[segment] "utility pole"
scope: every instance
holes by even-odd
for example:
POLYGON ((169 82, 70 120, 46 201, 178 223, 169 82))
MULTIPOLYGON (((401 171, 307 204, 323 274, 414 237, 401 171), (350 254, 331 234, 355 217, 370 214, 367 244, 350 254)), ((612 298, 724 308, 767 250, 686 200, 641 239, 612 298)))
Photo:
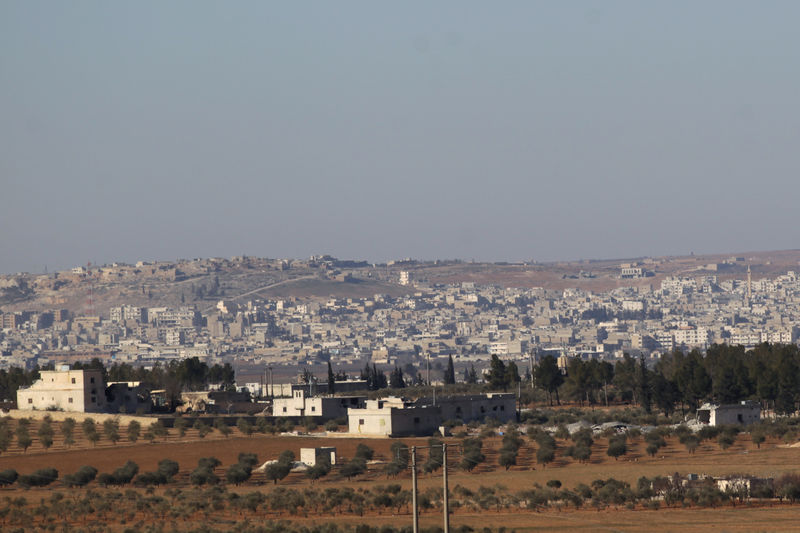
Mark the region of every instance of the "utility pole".
POLYGON ((534 387, 534 376, 533 355, 533 351, 532 349, 529 353, 529 360, 530 370, 531 380, 530 385, 532 390, 534 387))
POLYGON ((444 533, 449 533, 449 508, 448 485, 447 462, 447 444, 442 443, 442 448, 443 488, 443 496, 444 518, 444 527, 443 529, 444 533))
POLYGON ((418 499, 417 494, 418 491, 417 486, 417 478, 416 455, 416 447, 412 445, 411 452, 412 474, 412 503, 413 525, 413 533, 419 533, 418 499))

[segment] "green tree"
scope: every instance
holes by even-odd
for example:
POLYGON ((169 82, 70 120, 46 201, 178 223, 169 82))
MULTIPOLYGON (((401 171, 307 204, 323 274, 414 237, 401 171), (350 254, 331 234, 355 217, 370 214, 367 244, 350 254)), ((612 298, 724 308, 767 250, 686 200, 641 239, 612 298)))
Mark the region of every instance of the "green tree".
POLYGON ((26 452, 33 442, 28 430, 29 422, 27 419, 20 419, 17 423, 16 433, 18 446, 23 449, 23 452, 26 452))
POLYGON ((559 368, 555 357, 548 355, 541 359, 534 372, 535 379, 538 386, 545 390, 547 394, 549 403, 552 407, 553 403, 552 395, 555 394, 557 403, 560 405, 560 399, 558 395, 558 389, 564 382, 564 377, 559 368))
POLYGON ((506 372, 506 366, 500 358, 495 354, 491 354, 490 367, 488 378, 489 384, 492 389, 502 389, 507 390, 508 386, 508 376, 506 372))
POLYGON ((253 425, 246 419, 240 416, 236 423, 238 429, 243 435, 250 436, 254 433, 255 429, 253 425))
POLYGON ((178 431, 178 436, 182 438, 186 435, 186 432, 189 424, 186 419, 182 417, 176 417, 173 423, 173 427, 178 431))
POLYGON ((328 394, 335 394, 335 375, 332 368, 330 360, 328 360, 327 365, 327 370, 328 390, 328 394))
POLYGON ((222 417, 216 417, 214 421, 214 428, 222 435, 227 438, 231 432, 230 428, 222 417))
POLYGON ((52 427, 51 421, 49 418, 45 418, 41 423, 38 429, 37 434, 40 442, 45 449, 49 449, 52 445, 54 441, 54 431, 52 427))
POLYGON ((400 441, 396 441, 391 444, 390 451, 391 460, 387 465, 385 469, 386 475, 394 476, 407 469, 409 462, 409 449, 407 445, 400 441))
POLYGON ((645 361, 643 356, 640 356, 639 361, 640 362, 638 376, 637 374, 640 403, 641 407, 649 414, 651 412, 652 400, 652 391, 650 385, 649 371, 646 366, 645 361))
POLYGON ((128 424, 127 431, 129 441, 135 443, 139 439, 141 432, 141 425, 138 421, 134 420, 128 424))
POLYGON ((449 354, 447 367, 444 373, 444 378, 443 380, 445 385, 455 384, 456 382, 455 372, 453 359, 451 354, 450 356, 449 354))
POLYGON ((91 442, 94 446, 99 441, 100 437, 97 431, 97 428, 95 422, 92 418, 85 418, 82 423, 82 428, 85 438, 91 442))
POLYGON ((0 419, 0 452, 5 452, 12 443, 12 434, 6 419, 0 419))
POLYGON ((76 425, 76 421, 72 418, 68 417, 63 420, 60 425, 60 429, 62 434, 64 438, 64 443, 65 447, 69 448, 74 442, 74 429, 76 425))
POLYGON ((103 423, 103 431, 106 438, 108 440, 115 444, 120 440, 119 429, 119 421, 112 419, 106 419, 103 423))

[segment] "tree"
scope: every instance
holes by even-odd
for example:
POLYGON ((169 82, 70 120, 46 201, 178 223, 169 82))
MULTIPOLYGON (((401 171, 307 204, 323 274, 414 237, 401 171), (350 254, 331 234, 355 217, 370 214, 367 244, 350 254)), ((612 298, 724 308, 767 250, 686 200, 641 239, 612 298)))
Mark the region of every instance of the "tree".
POLYGON ((244 465, 240 463, 235 463, 227 470, 226 474, 226 478, 229 483, 232 483, 238 486, 240 484, 246 481, 250 478, 251 474, 251 470, 244 465))
POLYGON ((385 469, 386 475, 394 476, 407 469, 409 461, 409 449, 407 445, 399 441, 394 441, 390 448, 391 460, 387 465, 385 469))
POLYGON ((537 384, 547 392, 548 399, 551 406, 553 405, 553 400, 552 396, 555 392, 557 402, 560 406, 560 400, 558 394, 558 390, 564 381, 564 377, 559 368, 555 357, 548 355, 541 359, 535 369, 534 374, 537 384))
POLYGON ((477 372, 473 364, 471 364, 469 370, 465 371, 465 382, 469 384, 477 384, 478 378, 477 372))
POLYGON ((374 450, 368 446, 362 443, 359 443, 356 449, 354 456, 358 458, 362 458, 366 461, 371 460, 374 455, 374 450))
POLYGON ((273 481, 273 485, 274 484, 288 476, 291 470, 291 464, 283 463, 279 461, 275 463, 268 464, 265 470, 265 474, 267 479, 273 481))
POLYGON ((83 487, 96 478, 98 472, 97 469, 91 466, 82 466, 78 471, 73 474, 65 475, 63 481, 66 486, 71 487, 83 487))
POLYGON ((170 482, 175 475, 179 472, 179 464, 175 461, 168 459, 164 459, 158 462, 158 473, 162 475, 166 478, 167 482, 170 482))
POLYGON ((238 429, 243 435, 250 436, 252 435, 255 429, 251 423, 246 419, 240 416, 236 423, 238 429))
POLYGON ((17 424, 16 433, 18 446, 23 449, 23 452, 26 452, 28 448, 32 445, 32 439, 28 431, 28 425, 29 423, 27 419, 20 419, 17 424))
POLYGON ((327 370, 328 390, 328 394, 335 394, 335 383, 336 379, 331 364, 330 360, 328 360, 327 365, 327 370))
POLYGON ((311 467, 307 470, 306 474, 312 482, 323 477, 329 473, 331 469, 330 461, 328 457, 322 457, 311 467))
POLYGON ((610 439, 608 444, 607 455, 614 458, 616 460, 627 452, 627 446, 625 438, 623 434, 622 436, 617 436, 610 439))
POLYGON ((652 392, 650 385, 649 372, 646 366, 645 361, 643 356, 640 356, 639 361, 640 363, 638 376, 638 384, 640 403, 641 407, 649 414, 651 412, 652 392))
POLYGON ((517 365, 514 361, 510 361, 506 366, 505 379, 506 387, 511 386, 517 384, 521 381, 517 365))
POLYGON ((97 431, 96 424, 92 418, 85 418, 82 423, 82 429, 85 437, 94 445, 98 442, 100 437, 97 431))
POLYGON ((58 479, 59 475, 58 471, 53 468, 45 468, 34 471, 32 474, 19 476, 17 481, 23 488, 36 487, 41 487, 49 485, 58 479))
POLYGON ((445 371, 443 380, 445 385, 454 384, 456 383, 454 365, 452 355, 449 355, 447 367, 445 371))
POLYGON ((173 423, 173 426, 178 432, 179 437, 184 437, 186 433, 188 427, 188 423, 186 419, 182 417, 176 417, 173 423))
POLYGON ((496 389, 502 388, 507 391, 508 385, 508 376, 506 373, 506 365, 499 358, 496 354, 492 354, 490 362, 490 368, 488 376, 488 380, 491 388, 496 389))
POLYGON ((5 419, 0 420, 0 452, 5 452, 11 444, 12 440, 12 435, 9 426, 5 419))
POLYGON ((37 434, 40 442, 45 449, 49 449, 52 445, 54 441, 54 431, 52 427, 51 422, 49 418, 45 418, 41 423, 38 430, 37 434))
POLYGON ((17 471, 13 469, 7 469, 0 472, 0 486, 7 486, 12 484, 19 478, 17 471))
POLYGON ((430 438, 428 441, 429 452, 428 457, 422 468, 424 472, 429 473, 434 472, 441 468, 443 463, 443 456, 442 441, 435 438, 430 438))
POLYGON ((138 439, 141 433, 141 425, 138 421, 134 420, 128 424, 127 431, 129 441, 135 443, 138 439))
POLYGON ((116 444, 120 440, 119 429, 119 424, 117 420, 111 419, 106 419, 103 423, 103 431, 106 438, 114 444, 116 444))
POLYGON ((67 448, 74 443, 74 429, 76 425, 76 421, 72 418, 65 418, 60 425, 60 429, 62 434, 64 438, 64 444, 67 448))
POLYGON ((482 440, 475 438, 467 438, 462 441, 462 446, 463 450, 462 459, 459 466, 464 470, 471 471, 479 464, 485 461, 485 456, 482 452, 482 440))
POLYGON ((214 421, 214 428, 218 431, 226 438, 230 435, 231 432, 230 428, 222 417, 216 417, 214 421))
POLYGON ((555 452, 554 448, 547 446, 540 446, 537 451, 537 463, 541 464, 543 467, 555 460, 555 452))
POLYGON ((397 364, 390 374, 389 383, 390 388, 405 388, 406 385, 404 376, 403 371, 397 364))
POLYGON ((349 480, 353 477, 363 474, 366 470, 366 462, 363 458, 355 457, 347 462, 340 470, 341 474, 349 480))

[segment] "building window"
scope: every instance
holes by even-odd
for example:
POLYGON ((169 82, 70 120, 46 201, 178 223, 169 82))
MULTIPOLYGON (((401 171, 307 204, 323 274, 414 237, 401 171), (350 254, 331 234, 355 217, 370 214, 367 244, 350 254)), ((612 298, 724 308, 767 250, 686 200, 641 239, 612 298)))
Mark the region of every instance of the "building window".
POLYGON ((96 397, 92 396, 91 399, 91 403, 96 403, 97 399, 96 401, 96 397))
POLYGON ((72 377, 74 378, 71 378, 71 383, 74 384, 76 383, 76 378, 72 377))
POLYGON ((315 412, 316 409, 315 406, 312 406, 311 409, 312 412, 315 412))
POLYGON ((93 377, 90 378, 90 383, 93 383, 91 384, 95 383, 95 378, 93 377))
POLYGON ((28 404, 32 404, 33 402, 32 398, 28 398, 28 404))
POLYGON ((285 407, 283 407, 282 412, 285 413, 287 412, 287 408, 285 407))
POLYGON ((358 422, 360 426, 365 424, 365 420, 360 418, 358 422))
POLYGON ((419 417, 415 417, 413 421, 415 425, 420 423, 420 419, 419 417))
POLYGON ((68 403, 73 403, 73 398, 71 397, 68 398, 68 403))

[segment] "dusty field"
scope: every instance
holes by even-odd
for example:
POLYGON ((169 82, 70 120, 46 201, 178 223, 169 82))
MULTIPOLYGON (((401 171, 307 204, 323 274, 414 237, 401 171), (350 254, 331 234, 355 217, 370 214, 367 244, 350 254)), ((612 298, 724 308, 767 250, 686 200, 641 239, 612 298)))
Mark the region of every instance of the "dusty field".
MULTIPOLYGON (((781 442, 769 439, 758 450, 749 440, 749 436, 741 435, 732 447, 724 451, 714 442, 703 443, 691 456, 675 438, 670 438, 655 458, 644 454, 645 443, 641 438, 631 441, 628 454, 616 461, 606 455, 606 439, 597 437, 591 460, 585 465, 561 456, 565 442, 559 442, 556 461, 545 468, 535 462, 536 445, 526 438, 519 455, 518 464, 507 471, 497 465, 500 437, 485 439, 486 461, 470 473, 456 467, 460 457, 459 439, 449 438, 449 480, 451 491, 460 485, 474 491, 482 486, 501 486, 513 493, 558 479, 567 487, 613 477, 634 484, 642 476, 696 473, 714 475, 744 473, 775 477, 788 472, 800 473, 800 447, 786 447, 781 442)), ((313 484, 316 489, 352 487, 357 490, 397 482, 405 489, 410 489, 410 472, 390 480, 382 473, 380 461, 389 460, 391 439, 340 438, 254 435, 247 438, 236 431, 227 439, 216 432, 201 440, 192 429, 181 439, 172 429, 168 438, 152 443, 140 441, 134 444, 123 441, 115 445, 103 441, 95 448, 82 437, 79 425, 76 429, 77 444, 71 449, 64 449, 57 430, 55 447, 45 451, 37 442, 26 454, 14 449, 0 457, 0 470, 13 468, 23 474, 45 467, 56 467, 62 475, 74 472, 82 465, 92 465, 101 472, 111 472, 128 460, 136 461, 141 472, 155 469, 158 461, 167 458, 177 461, 182 469, 176 479, 177 487, 188 488, 188 475, 201 457, 215 456, 223 462, 216 472, 222 477, 227 467, 236 462, 240 452, 257 453, 261 461, 275 458, 287 448, 298 455, 301 447, 336 446, 339 459, 352 457, 358 444, 365 443, 374 449, 378 463, 365 475, 348 482, 335 472, 313 484)), ((455 508, 451 522, 453 526, 500 527, 521 531, 800 531, 800 506, 778 505, 755 507, 725 505, 719 509, 690 509, 631 510, 623 508, 567 510, 550 509, 540 513, 518 510, 475 512, 455 508)), ((342 524, 407 525, 411 522, 408 512, 376 514, 362 517, 350 514, 308 517, 298 516, 286 517, 297 524, 314 524, 331 521, 342 524)), ((59 481, 48 488, 25 490, 16 486, 0 490, 0 498, 21 496, 32 502, 48 499, 53 493, 65 490, 59 481)), ((276 489, 262 474, 254 474, 250 481, 241 487, 228 486, 228 490, 243 493, 254 491, 271 491, 276 489)), ((276 485, 300 490, 312 486, 304 474, 294 473, 276 485)), ((441 472, 419 475, 420 490, 442 487, 441 472)), ((421 523, 425 527, 440 525, 441 517, 437 511, 422 514, 421 523)), ((427 439, 400 439, 410 446, 426 446, 427 439)), ((424 462, 427 451, 419 450, 419 463, 424 462)), ((223 519, 235 522, 235 515, 223 519)), ((104 490, 93 483, 94 490, 104 490)), ((162 495, 166 488, 156 489, 162 495)), ((30 432, 35 436, 35 424, 30 432)))
MULTIPOLYGON (((694 454, 689 454, 675 438, 667 438, 668 445, 654 457, 649 457, 644 451, 646 444, 641 438, 629 441, 629 452, 618 460, 606 456, 606 440, 598 437, 595 442, 591 460, 584 465, 562 455, 565 442, 560 442, 555 462, 544 467, 535 463, 536 444, 526 438, 519 454, 518 464, 507 471, 497 465, 500 436, 484 440, 486 461, 469 473, 456 468, 460 458, 460 439, 448 438, 451 473, 451 486, 458 484, 473 489, 479 486, 500 484, 511 490, 528 489, 536 483, 543 485, 550 479, 558 479, 567 487, 611 477, 634 484, 642 476, 652 477, 660 475, 693 473, 715 475, 745 473, 774 478, 788 472, 800 474, 800 448, 784 447, 780 441, 769 439, 758 450, 749 440, 749 435, 740 435, 735 444, 723 452, 715 442, 705 441, 694 454)), ((389 461, 392 439, 351 438, 344 435, 335 438, 316 436, 275 436, 258 434, 243 436, 234 428, 231 436, 224 438, 215 431, 204 439, 198 438, 196 430, 190 429, 182 439, 173 428, 168 436, 151 443, 141 440, 134 444, 126 442, 124 427, 119 431, 124 439, 115 445, 103 440, 96 447, 85 441, 78 424, 76 431, 76 444, 66 450, 57 431, 55 446, 45 451, 37 441, 26 453, 14 447, 0 457, 0 469, 13 468, 22 474, 44 467, 53 466, 63 474, 74 472, 82 465, 92 465, 101 472, 112 471, 127 460, 136 461, 141 471, 154 470, 159 460, 167 458, 179 462, 183 476, 187 476, 201 457, 216 456, 222 463, 220 472, 237 461, 240 452, 256 453, 261 461, 275 459, 283 450, 292 450, 299 459, 300 447, 335 446, 340 463, 353 455, 358 444, 365 443, 375 450, 375 461, 389 461)), ((387 479, 380 471, 381 465, 376 463, 367 475, 353 482, 357 486, 374 483, 385 483, 387 479)), ((420 487, 440 484, 440 475, 420 475, 420 487)), ((300 474, 292 474, 283 484, 304 484, 307 480, 300 474)), ((427 440, 423 438, 401 440, 410 446, 426 446, 427 440)), ((319 482, 341 485, 342 481, 334 474, 319 482)), ((419 450, 418 462, 423 463, 428 451, 419 450)), ((410 478, 410 473, 405 473, 399 479, 410 478)), ((31 435, 36 434, 35 423, 31 428, 31 435)))
MULTIPOLYGON (((631 510, 611 508, 606 510, 555 511, 543 513, 484 512, 480 513, 456 513, 451 516, 451 528, 467 525, 477 530, 484 527, 506 527, 508 532, 571 532, 575 531, 592 532, 691 532, 706 533, 710 531, 723 532, 800 531, 800 506, 776 505, 771 507, 724 507, 713 509, 689 509, 631 510)), ((389 525, 395 527, 411 523, 411 516, 383 516, 369 516, 368 523, 372 526, 389 525)), ((444 517, 439 513, 423 513, 420 518, 420 527, 441 527, 444 517)), ((363 518, 342 517, 336 521, 342 524, 358 524, 366 522, 363 518)), ((319 519, 294 519, 297 524, 308 525, 319 522, 319 519)))

